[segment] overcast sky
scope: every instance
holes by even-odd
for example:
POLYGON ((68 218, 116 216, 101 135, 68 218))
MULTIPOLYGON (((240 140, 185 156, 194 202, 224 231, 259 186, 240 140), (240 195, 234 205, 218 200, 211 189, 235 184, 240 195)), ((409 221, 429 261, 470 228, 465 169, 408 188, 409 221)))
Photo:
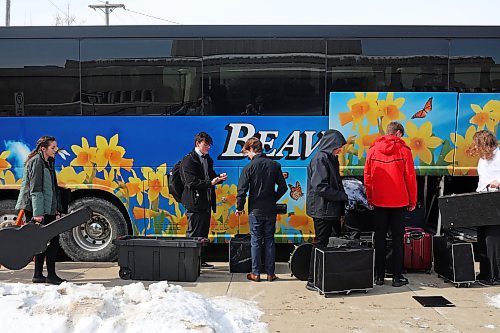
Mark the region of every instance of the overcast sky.
MULTIPOLYGON (((127 10, 117 9, 110 15, 110 25, 195 24, 306 24, 400 25, 500 25, 500 0, 342 0, 133 0, 125 0, 119 1, 109 0, 114 4, 124 4, 127 10)), ((105 21, 104 14, 87 7, 91 4, 104 4, 103 0, 11 0, 11 26, 36 25, 54 26, 58 12, 62 17, 69 10, 70 16, 74 16, 79 25, 103 25, 105 21)), ((1 25, 5 25, 5 0, 1 0, 0 13, 1 25)))

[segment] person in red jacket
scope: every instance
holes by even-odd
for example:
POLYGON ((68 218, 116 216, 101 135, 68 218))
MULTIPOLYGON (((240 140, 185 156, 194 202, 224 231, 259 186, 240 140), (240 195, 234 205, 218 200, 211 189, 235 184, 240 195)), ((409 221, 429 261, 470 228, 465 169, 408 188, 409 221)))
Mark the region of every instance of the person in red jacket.
POLYGON ((393 262, 393 279, 392 284, 395 288, 405 285, 409 282, 402 274, 404 238, 404 210, 413 211, 416 205, 417 195, 416 175, 411 150, 401 138, 404 134, 404 127, 398 122, 393 121, 387 126, 386 135, 378 138, 370 148, 367 155, 364 171, 364 180, 368 202, 374 209, 375 231, 375 255, 376 285, 383 285, 385 276, 386 242, 386 236, 389 226, 392 232, 393 262))

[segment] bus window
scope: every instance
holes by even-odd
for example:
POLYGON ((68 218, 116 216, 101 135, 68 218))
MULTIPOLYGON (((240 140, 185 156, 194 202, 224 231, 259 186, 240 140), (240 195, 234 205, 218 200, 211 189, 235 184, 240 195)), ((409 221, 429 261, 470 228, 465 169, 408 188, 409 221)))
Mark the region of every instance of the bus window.
POLYGON ((352 40, 327 40, 327 92, 342 91, 447 91, 448 51, 448 41, 443 39, 431 39, 368 38, 352 40))
POLYGON ((83 114, 88 115, 152 115, 185 114, 201 102, 201 40, 142 39, 124 38, 86 39, 81 41, 82 77, 82 96, 83 114))
POLYGON ((208 39, 203 41, 203 83, 204 95, 213 105, 213 113, 219 115, 322 115, 325 102, 324 75, 325 71, 325 42, 321 40, 247 39, 233 40, 214 40, 208 39))
POLYGON ((450 88, 455 91, 464 92, 500 92, 500 39, 453 39, 450 45, 450 88))
POLYGON ((0 44, 0 116, 6 116, 81 115, 79 92, 79 51, 78 40, 32 39, 1 39, 0 44))

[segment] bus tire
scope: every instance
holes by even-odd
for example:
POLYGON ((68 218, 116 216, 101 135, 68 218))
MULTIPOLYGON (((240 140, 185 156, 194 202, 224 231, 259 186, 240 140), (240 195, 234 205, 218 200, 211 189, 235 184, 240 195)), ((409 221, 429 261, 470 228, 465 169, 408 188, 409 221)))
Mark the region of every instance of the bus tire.
POLYGON ((65 232, 60 235, 60 243, 63 250, 72 260, 77 261, 91 262, 100 261, 116 261, 118 249, 116 245, 112 244, 112 240, 121 236, 127 235, 128 231, 126 220, 119 208, 105 199, 93 197, 86 197, 76 200, 70 204, 70 211, 74 210, 85 205, 93 210, 92 219, 77 227, 65 232))
POLYGON ((0 229, 7 226, 11 226, 15 225, 16 220, 17 216, 15 208, 16 204, 16 200, 8 199, 2 199, 4 200, 0 200, 0 229))

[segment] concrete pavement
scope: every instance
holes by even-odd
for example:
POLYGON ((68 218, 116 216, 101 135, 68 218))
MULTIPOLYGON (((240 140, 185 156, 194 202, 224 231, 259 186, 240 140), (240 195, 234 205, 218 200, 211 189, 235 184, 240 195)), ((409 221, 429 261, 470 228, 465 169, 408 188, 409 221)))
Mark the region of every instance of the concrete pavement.
MULTIPOLYGON (((406 274, 411 284, 400 288, 393 288, 388 278, 385 286, 376 286, 366 294, 353 292, 349 295, 337 295, 327 298, 305 289, 305 283, 291 277, 286 263, 277 263, 278 280, 274 282, 265 281, 258 283, 247 281, 245 274, 229 274, 228 264, 215 262, 215 269, 205 270, 196 282, 171 282, 182 286, 187 290, 199 293, 207 297, 220 296, 225 295, 255 301, 264 312, 263 321, 268 323, 270 332, 424 332, 485 332, 500 331, 500 309, 488 305, 489 297, 500 294, 500 287, 482 287, 475 285, 469 288, 455 288, 453 284, 445 283, 434 273, 430 275, 423 273, 406 274), (411 297, 416 295, 427 296, 443 296, 455 304, 455 307, 439 308, 424 308, 411 297)), ((59 275, 74 283, 99 283, 109 287, 131 283, 118 277, 118 267, 116 263, 85 263, 63 262, 57 264, 59 275)), ((33 265, 19 271, 9 271, 4 268, 0 268, 0 282, 15 282, 30 283, 33 272, 33 265)), ((144 281, 145 286, 154 282, 144 281)))

